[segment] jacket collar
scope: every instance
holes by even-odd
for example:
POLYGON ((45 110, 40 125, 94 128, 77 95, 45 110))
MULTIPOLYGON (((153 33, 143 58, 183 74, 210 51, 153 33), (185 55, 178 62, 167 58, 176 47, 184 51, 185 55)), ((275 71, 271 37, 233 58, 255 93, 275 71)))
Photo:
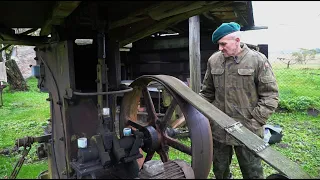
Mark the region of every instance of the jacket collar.
POLYGON ((233 56, 226 58, 223 57, 222 52, 221 55, 223 58, 222 57, 222 62, 223 62, 228 59, 230 59, 234 60, 238 65, 240 62, 248 52, 249 50, 248 46, 244 43, 240 43, 241 51, 237 56, 233 57, 233 56))

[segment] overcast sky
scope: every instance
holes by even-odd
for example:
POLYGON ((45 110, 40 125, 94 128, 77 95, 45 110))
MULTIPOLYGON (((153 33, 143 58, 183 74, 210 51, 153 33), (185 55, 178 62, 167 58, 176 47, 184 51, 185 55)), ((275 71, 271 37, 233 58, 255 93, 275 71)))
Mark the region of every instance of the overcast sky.
POLYGON ((242 38, 244 42, 255 44, 269 43, 269 51, 303 48, 320 48, 320 1, 252 1, 254 18, 256 26, 268 26, 268 30, 257 30, 244 32, 242 38))

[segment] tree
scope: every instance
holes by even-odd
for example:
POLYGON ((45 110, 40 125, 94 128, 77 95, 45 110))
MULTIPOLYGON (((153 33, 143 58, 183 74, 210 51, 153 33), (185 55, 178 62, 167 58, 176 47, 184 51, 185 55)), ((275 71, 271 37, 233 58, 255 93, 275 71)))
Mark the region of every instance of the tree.
MULTIPOLYGON (((16 51, 16 46, 10 45, 4 45, 4 47, 3 48, 1 44, 0 49, 1 55, 0 62, 4 61, 7 69, 7 78, 10 89, 10 90, 19 91, 27 91, 28 87, 26 82, 16 62, 15 56, 11 56, 16 52, 13 51, 16 51)), ((33 29, 29 30, 24 28, 16 28, 14 33, 21 34, 27 34, 32 33, 32 35, 36 35, 38 34, 37 30, 35 33, 33 29)))
POLYGON ((16 59, 12 57, 13 51, 16 51, 16 47, 14 46, 10 46, 9 48, 5 50, 5 57, 6 55, 5 65, 7 69, 7 78, 10 90, 17 91, 27 91, 28 89, 27 83, 26 82, 16 62, 16 59))
POLYGON ((317 55, 317 51, 314 49, 310 49, 300 48, 300 51, 296 52, 294 52, 293 51, 292 56, 298 63, 302 64, 306 64, 308 60, 314 60, 315 58, 316 53, 317 55))
MULTIPOLYGON (((290 65, 297 64, 297 63, 301 64, 305 64, 310 60, 314 60, 317 53, 318 52, 314 49, 310 49, 300 48, 301 49, 297 52, 292 52, 289 57, 278 57, 277 59, 286 64, 288 69, 289 67, 290 69, 290 65)), ((282 54, 284 54, 283 52, 282 54)))
POLYGON ((279 58, 278 56, 277 60, 278 59, 282 62, 286 64, 288 69, 291 67, 289 66, 295 64, 298 62, 293 59, 289 58, 279 58))

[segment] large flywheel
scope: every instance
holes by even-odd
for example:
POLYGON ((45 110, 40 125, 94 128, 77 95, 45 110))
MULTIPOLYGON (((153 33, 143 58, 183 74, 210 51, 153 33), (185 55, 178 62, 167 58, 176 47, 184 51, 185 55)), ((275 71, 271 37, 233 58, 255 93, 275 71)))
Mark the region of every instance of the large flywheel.
MULTIPOLYGON (((194 172, 195 178, 207 178, 211 168, 213 151, 212 142, 212 135, 208 119, 201 113, 166 84, 165 80, 158 79, 156 76, 141 76, 130 84, 133 89, 132 91, 124 95, 121 105, 119 127, 121 132, 125 127, 129 127, 139 129, 145 129, 146 136, 149 136, 150 141, 147 141, 142 149, 146 154, 142 162, 146 162, 152 159, 156 152, 160 157, 163 163, 175 159, 170 159, 169 151, 170 147, 182 152, 190 156, 191 156, 191 165, 194 172), (186 122, 186 125, 191 143, 188 145, 177 139, 171 137, 165 132, 168 126, 168 122, 171 120, 172 114, 176 106, 179 106, 186 122), (167 91, 172 97, 172 101, 170 105, 167 109, 163 117, 159 118, 147 86, 154 82, 160 84, 166 92, 167 91), (143 103, 145 106, 146 117, 143 121, 138 114, 138 106, 143 103)), ((172 78, 171 76, 167 76, 167 78, 172 78)))

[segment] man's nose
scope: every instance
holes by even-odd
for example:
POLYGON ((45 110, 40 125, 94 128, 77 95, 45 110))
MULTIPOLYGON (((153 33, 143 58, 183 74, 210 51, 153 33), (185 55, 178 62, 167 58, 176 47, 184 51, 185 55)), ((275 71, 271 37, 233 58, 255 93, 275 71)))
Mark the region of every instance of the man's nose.
POLYGON ((219 50, 222 51, 223 49, 223 48, 220 44, 219 46, 219 50))

